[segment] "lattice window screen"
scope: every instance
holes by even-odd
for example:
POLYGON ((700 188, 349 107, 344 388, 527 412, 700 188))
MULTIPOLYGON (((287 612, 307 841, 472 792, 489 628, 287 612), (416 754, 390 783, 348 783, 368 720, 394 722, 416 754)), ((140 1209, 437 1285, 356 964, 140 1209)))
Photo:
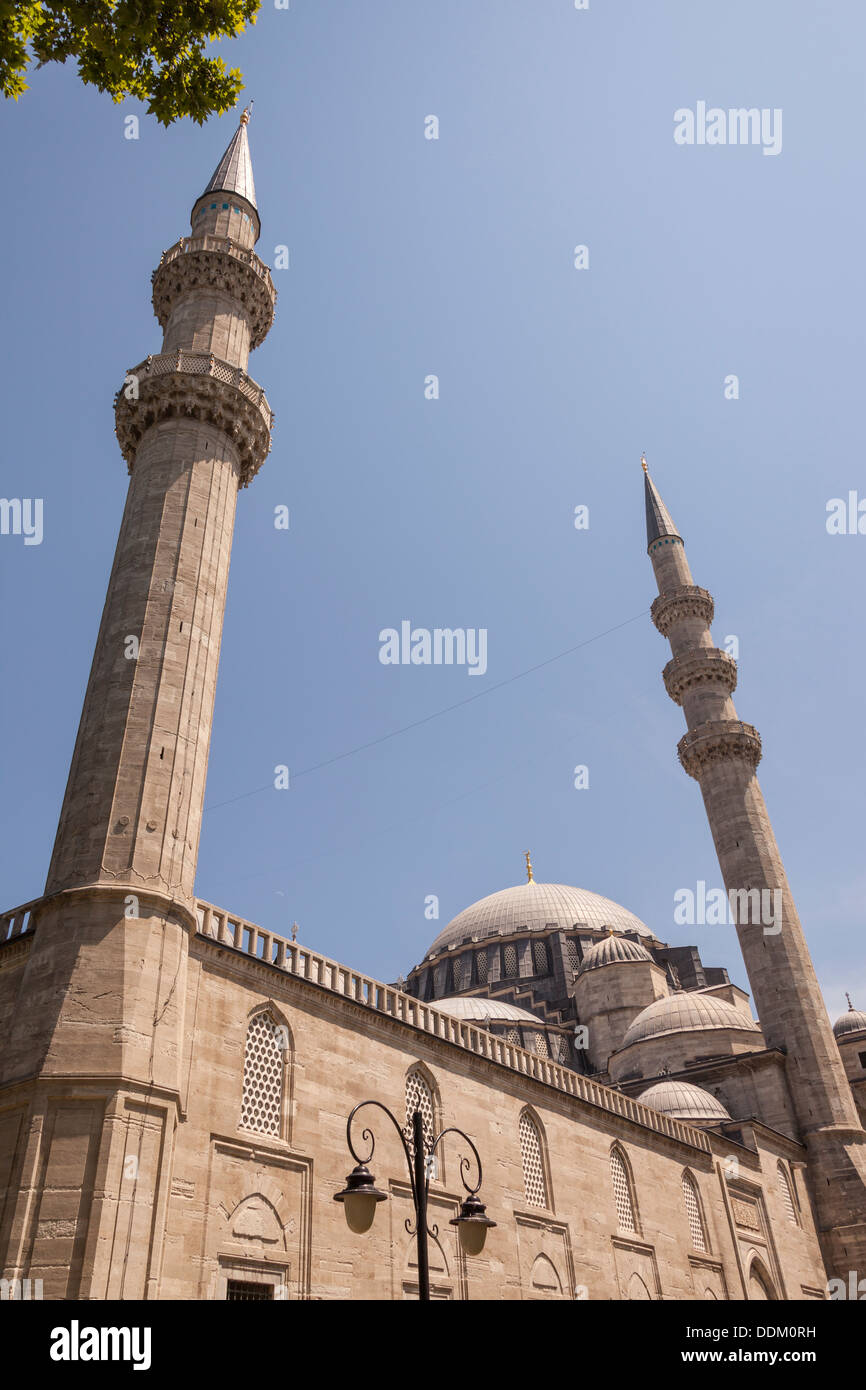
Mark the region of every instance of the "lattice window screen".
POLYGON ((503 949, 503 973, 505 978, 517 976, 518 971, 518 958, 516 945, 506 945, 503 949))
POLYGON ((611 1152, 610 1162, 612 1183, 619 1226, 624 1231, 636 1232, 637 1228, 628 1177, 624 1162, 618 1151, 614 1148, 611 1152))
POLYGON ((453 988, 457 991, 463 990, 469 986, 471 970, 471 954, 467 952, 454 959, 452 964, 453 974, 453 988))
POLYGON ((569 938, 567 942, 567 951, 569 966, 573 969, 578 969, 580 963, 578 951, 578 947, 576 938, 569 938))
POLYGON ((477 981, 479 985, 485 985, 488 981, 488 953, 486 949, 482 949, 477 952, 475 957, 477 981))
POLYGON ((535 1031, 532 1036, 533 1040, 533 1045, 532 1050, 539 1056, 549 1057, 549 1050, 546 1036, 543 1032, 535 1031))
POLYGON ((550 1039, 551 1049, 554 1060, 558 1062, 565 1062, 567 1059, 567 1046, 566 1039, 560 1034, 551 1034, 550 1039))
POLYGON ((415 1110, 420 1110, 422 1114, 425 1139, 431 1141, 434 1134, 434 1112, 432 1092, 423 1074, 416 1070, 408 1072, 406 1079, 406 1131, 410 1152, 414 1152, 414 1146, 412 1128, 412 1117, 415 1110))
POLYGON ((507 1028, 505 1036, 508 1043, 519 1046, 521 1045, 519 1032, 517 1028, 513 1027, 507 1028))
POLYGON ((684 1173, 682 1177, 682 1186, 685 1206, 689 1224, 691 1238, 693 1247, 700 1251, 706 1251, 706 1243, 698 1196, 694 1182, 688 1173, 684 1173))
POLYGON ((795 1225, 799 1224, 788 1174, 780 1161, 777 1168, 777 1176, 779 1191, 788 1220, 795 1225))
POLYGON ((286 1035, 269 1012, 255 1014, 249 1023, 245 1045, 241 1113, 241 1128, 258 1133, 279 1136, 281 1125, 284 1055, 283 1040, 286 1035))
POLYGON ((549 970, 547 946, 544 940, 538 940, 533 943, 533 950, 534 968, 536 974, 547 974, 549 970))
POLYGON ((540 1137, 536 1124, 530 1115, 525 1113, 520 1117, 519 1132, 524 1178, 526 1199, 529 1205, 544 1208, 548 1206, 540 1137))

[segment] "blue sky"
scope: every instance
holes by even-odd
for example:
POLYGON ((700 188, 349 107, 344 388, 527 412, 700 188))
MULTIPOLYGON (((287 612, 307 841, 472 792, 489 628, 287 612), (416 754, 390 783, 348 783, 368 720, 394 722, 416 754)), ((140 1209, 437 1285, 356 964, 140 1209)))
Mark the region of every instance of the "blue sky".
MULTIPOLYGON (((299 921, 301 941, 382 979, 408 971, 448 919, 475 899, 521 880, 528 847, 539 879, 578 884, 624 903, 671 943, 691 942, 745 985, 733 929, 673 924, 675 891, 721 880, 698 788, 676 763, 682 719, 659 678, 670 651, 648 620, 654 585, 644 541, 641 450, 683 534, 695 580, 716 595, 715 640, 740 639, 739 711, 765 738, 760 778, 832 1015, 849 987, 864 1008, 863 575, 866 537, 827 535, 826 501, 866 487, 862 453, 864 10, 861 4, 734 0, 724 6, 596 0, 582 13, 568 0, 369 0, 292 0, 288 12, 264 3, 257 25, 224 49, 256 101, 250 131, 266 262, 286 243, 275 327, 249 364, 277 413, 273 452, 238 507, 198 878, 199 895, 280 932, 299 921), (407 618, 418 627, 487 628, 488 671, 380 664, 378 632, 407 618), (673 112, 698 103, 783 110, 783 150, 675 145, 673 112), (295 780, 289 792, 270 788, 276 763, 300 772, 483 692, 473 702, 295 780), (499 689, 497 684, 613 627, 592 644, 499 689), (276 505, 290 506, 290 531, 273 529, 276 505), (573 269, 574 245, 589 246, 589 270, 573 269), (573 789, 574 765, 589 766, 589 789, 573 789), (437 374, 441 397, 425 400, 424 377, 437 374), (740 377, 739 400, 723 396, 728 373, 740 377), (578 504, 591 510, 587 532, 572 525, 578 504), (427 115, 439 117, 440 139, 423 138, 427 115), (429 894, 439 896, 439 921, 423 915, 429 894)), ((38 895, 43 886, 126 489, 126 471, 113 436, 112 398, 126 370, 162 341, 149 304, 151 269, 177 237, 236 125, 236 116, 163 130, 144 115, 138 141, 124 140, 124 116, 142 110, 83 89, 72 68, 34 74, 28 94, 3 108, 8 195, 1 230, 7 344, 2 495, 44 498, 43 544, 1 536, 4 780, 2 852, 6 907, 38 895)))

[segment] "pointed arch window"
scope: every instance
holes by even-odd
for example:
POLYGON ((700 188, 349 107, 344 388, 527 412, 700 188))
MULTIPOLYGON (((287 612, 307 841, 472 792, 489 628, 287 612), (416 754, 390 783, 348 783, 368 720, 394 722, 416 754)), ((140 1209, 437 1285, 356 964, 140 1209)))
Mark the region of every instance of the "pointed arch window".
POLYGON ((249 1021, 245 1042, 240 1127, 251 1132, 279 1137, 282 1129, 283 1087, 286 1056, 288 1049, 288 1031, 285 1025, 279 1023, 270 1011, 265 1010, 255 1014, 249 1021))
POLYGON ((799 1223, 790 1177, 786 1168, 781 1159, 777 1166, 777 1180, 779 1192, 785 1213, 790 1223, 798 1227, 799 1223))
POLYGON ((702 1215, 699 1195, 693 1178, 687 1171, 682 1174, 682 1187, 685 1208, 689 1224, 690 1235, 693 1248, 704 1253, 707 1249, 706 1235, 702 1215))
POLYGON ((633 1233, 638 1231, 635 1206, 629 1172, 626 1160, 618 1146, 611 1149, 610 1160, 611 1178, 619 1228, 623 1231, 633 1233))
POLYGON ((414 1154, 414 1144, 412 1128, 412 1118, 415 1111, 421 1110, 425 1140, 431 1141, 435 1132, 435 1106, 433 1090, 421 1069, 416 1067, 407 1072, 405 1088, 406 1110, 406 1124, 405 1131, 410 1151, 414 1154))
POLYGON ((528 1111, 524 1111, 519 1120, 519 1133, 526 1201, 532 1207, 549 1208, 548 1193, 544 1167, 542 1141, 539 1126, 528 1111))

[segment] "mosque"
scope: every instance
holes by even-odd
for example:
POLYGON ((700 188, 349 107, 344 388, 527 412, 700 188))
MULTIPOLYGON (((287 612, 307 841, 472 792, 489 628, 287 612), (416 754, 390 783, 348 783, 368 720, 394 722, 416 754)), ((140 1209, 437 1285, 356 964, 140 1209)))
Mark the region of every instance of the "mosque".
POLYGON ((45 891, 0 916, 0 1261, 1 1276, 55 1300, 302 1300, 430 1298, 488 1300, 824 1300, 866 1267, 866 1014, 851 1007, 831 1028, 756 774, 762 739, 735 711, 736 662, 712 642, 713 597, 693 581, 682 539, 649 473, 644 476, 648 552, 658 592, 650 616, 671 650, 663 684, 686 718, 678 761, 701 790, 754 1001, 692 946, 671 946, 627 908, 584 888, 538 882, 528 853, 525 883, 491 892, 447 924, 403 981, 385 984, 195 896, 195 875, 235 509, 269 452, 273 413, 247 362, 272 325, 276 295, 270 272, 254 251, 260 228, 245 115, 191 214, 191 231, 163 254, 152 281, 163 346, 129 371, 116 398, 116 435, 131 478, 45 891), (426 1176, 428 1253, 412 1235, 414 1145, 442 1134, 426 1176), (349 1111, 368 1098, 399 1111, 396 1126, 370 1118, 359 1169, 346 1143, 349 1111), (478 1206, 466 1212, 474 1150, 483 1168, 478 1198, 492 1224, 478 1245, 478 1206), (351 1228, 350 1200, 363 1189, 377 1220, 351 1228), (768 891, 780 907, 769 928, 759 908, 768 891))

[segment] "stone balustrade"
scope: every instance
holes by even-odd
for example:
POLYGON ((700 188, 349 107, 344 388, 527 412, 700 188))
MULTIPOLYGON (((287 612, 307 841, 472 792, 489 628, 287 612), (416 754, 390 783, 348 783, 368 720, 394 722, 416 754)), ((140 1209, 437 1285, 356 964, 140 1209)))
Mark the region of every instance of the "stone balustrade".
POLYGON ((730 759, 741 760, 756 769, 760 761, 762 752, 761 738, 757 729, 751 725, 738 720, 718 720, 705 722, 688 731, 678 743, 678 754, 681 764, 688 775, 699 781, 705 769, 713 764, 730 759))
POLYGON ((271 448, 270 434, 275 418, 262 387, 241 369, 212 354, 177 349, 166 353, 153 354, 128 371, 125 385, 115 396, 116 436, 131 473, 139 444, 149 428, 161 420, 173 418, 207 420, 228 435, 237 447, 240 466, 240 485, 246 487, 271 448))
POLYGON ((32 916, 33 911, 44 899, 39 898, 8 911, 0 915, 0 946, 17 939, 33 931, 32 916))
POLYGON ((230 238, 207 234, 202 236, 182 238, 162 253, 159 264, 160 268, 183 255, 204 250, 223 252, 251 267, 255 273, 267 283, 276 295, 269 267, 262 261, 254 251, 242 247, 235 241, 230 238))
POLYGON ((263 341, 273 322, 277 293, 269 269, 252 250, 243 247, 228 237, 204 235, 190 238, 183 238, 162 254, 159 265, 152 275, 154 313, 165 330, 172 308, 180 296, 195 290, 220 290, 244 307, 249 320, 251 348, 255 348, 263 341))
POLYGON ((709 1141, 704 1133, 642 1105, 627 1096, 474 1025, 445 1014, 431 1005, 316 953, 308 947, 289 940, 199 899, 196 903, 199 935, 384 1015, 513 1070, 620 1117, 695 1148, 710 1152, 709 1141))

